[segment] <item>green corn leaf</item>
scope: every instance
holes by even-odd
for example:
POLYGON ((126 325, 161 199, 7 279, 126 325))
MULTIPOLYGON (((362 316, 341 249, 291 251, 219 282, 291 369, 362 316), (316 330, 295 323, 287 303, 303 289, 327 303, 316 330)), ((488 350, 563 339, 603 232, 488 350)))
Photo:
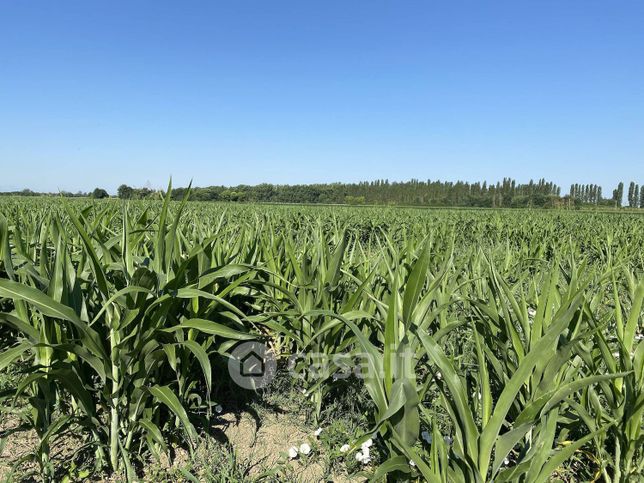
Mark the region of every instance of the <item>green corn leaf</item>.
POLYGON ((25 341, 12 348, 8 349, 0 354, 0 371, 4 370, 7 367, 11 364, 17 359, 21 357, 24 353, 32 347, 31 343, 25 341))
POLYGON ((194 329, 206 334, 215 335, 228 339, 243 340, 253 340, 257 338, 255 335, 238 331, 223 325, 209 320, 201 319, 188 319, 190 320, 185 320, 173 327, 162 330, 166 332, 173 332, 184 329, 194 329))
POLYGON ((197 434, 195 428, 189 420, 187 413, 185 409, 174 392, 167 386, 157 386, 159 385, 148 388, 149 392, 156 400, 169 408, 177 417, 181 422, 186 433, 193 443, 197 440, 197 434))

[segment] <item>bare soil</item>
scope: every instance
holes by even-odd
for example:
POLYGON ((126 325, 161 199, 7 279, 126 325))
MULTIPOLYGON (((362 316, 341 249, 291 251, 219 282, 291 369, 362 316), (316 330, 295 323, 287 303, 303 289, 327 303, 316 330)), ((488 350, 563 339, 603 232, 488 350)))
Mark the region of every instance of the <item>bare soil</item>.
MULTIPOLYGON (((263 471, 286 463, 290 465, 297 481, 309 483, 328 481, 324 478, 324 465, 318 462, 321 456, 312 453, 309 458, 289 460, 287 455, 289 447, 307 443, 315 447, 315 437, 305 425, 304 421, 288 414, 262 414, 261 420, 255 415, 246 412, 238 414, 228 413, 219 417, 214 428, 214 437, 221 442, 228 443, 234 448, 238 460, 254 462, 250 476, 256 476, 263 471)), ((5 443, 0 454, 0 482, 6 481, 11 474, 12 465, 33 450, 38 445, 38 438, 34 431, 20 429, 18 419, 0 421, 0 435, 5 435, 5 443)), ((74 440, 70 437, 61 439, 52 449, 52 453, 59 464, 64 464, 65 457, 73 452, 74 440)), ((174 467, 179 467, 188 460, 187 452, 178 449, 171 463, 164 457, 159 464, 169 472, 174 467)), ((19 474, 29 473, 37 468, 33 463, 22 463, 19 474)), ((341 475, 336 475, 331 479, 336 482, 360 481, 341 475)), ((113 476, 98 480, 94 477, 91 481, 116 482, 119 478, 113 476)), ((143 481, 154 481, 154 477, 143 475, 143 481)))

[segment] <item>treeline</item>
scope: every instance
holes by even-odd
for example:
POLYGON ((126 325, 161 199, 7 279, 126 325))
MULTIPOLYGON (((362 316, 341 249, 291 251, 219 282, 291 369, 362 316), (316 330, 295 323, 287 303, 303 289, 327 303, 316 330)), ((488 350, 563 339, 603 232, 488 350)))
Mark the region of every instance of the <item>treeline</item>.
MULTIPOLYGON (((540 207, 546 208, 594 206, 621 207, 624 196, 624 183, 620 182, 609 198, 603 198, 601 186, 594 184, 572 184, 568 194, 562 195, 560 186, 542 179, 522 184, 511 178, 506 178, 502 181, 489 185, 485 182, 455 182, 412 179, 406 182, 391 182, 387 180, 353 183, 278 185, 272 184, 197 187, 192 189, 191 200, 203 201, 328 204, 352 204, 463 207, 540 207)), ((117 196, 122 199, 145 199, 157 197, 159 192, 148 187, 136 188, 123 184, 117 189, 117 196)), ((644 208, 644 187, 630 181, 626 206, 644 208)), ((110 195, 101 187, 87 193, 54 193, 58 196, 104 198, 110 195)), ((23 191, 0 194, 7 195, 38 196, 52 194, 23 191)), ((174 188, 171 195, 175 199, 182 199, 187 188, 174 188)))
MULTIPOLYGON (((644 208, 644 185, 640 188, 638 184, 631 182, 629 186, 628 199, 628 206, 633 208, 637 207, 644 208)), ((624 184, 620 183, 620 187, 617 187, 621 190, 619 194, 621 199, 624 184)))
MULTIPOLYGON (((357 204, 431 206, 480 207, 576 207, 588 205, 621 206, 615 199, 603 199, 601 186, 573 184, 568 195, 562 196, 560 187, 543 179, 522 184, 511 178, 505 178, 498 183, 489 185, 485 182, 454 182, 411 179, 406 182, 391 182, 384 180, 355 183, 312 184, 302 185, 277 185, 269 184, 251 185, 198 187, 192 189, 191 200, 212 201, 329 204, 357 204)), ((118 188, 118 197, 126 199, 147 198, 152 192, 149 188, 138 189, 123 185, 118 188)), ((175 188, 172 193, 173 198, 181 200, 187 188, 175 188)))
MULTIPOLYGON (((415 179, 407 182, 390 182, 386 180, 379 180, 368 182, 295 185, 284 185, 262 184, 253 186, 241 185, 232 187, 220 186, 200 187, 192 188, 191 200, 210 201, 254 202, 329 204, 378 204, 440 206, 507 207, 546 206, 556 206, 561 203, 560 187, 543 179, 525 184, 521 184, 507 177, 503 181, 495 184, 461 182, 423 181, 415 179)), ((123 185, 118 188, 118 197, 127 199, 148 197, 150 192, 123 185)), ((181 200, 187 188, 177 188, 172 191, 173 198, 181 200)))
POLYGON ((0 196, 25 196, 29 197, 50 196, 60 196, 72 198, 77 197, 87 197, 91 194, 79 191, 75 193, 64 191, 55 193, 41 192, 37 192, 30 189, 22 189, 24 190, 12 191, 6 191, 0 192, 0 196))
POLYGON ((570 189, 569 196, 574 200, 578 200, 583 203, 588 204, 599 204, 602 200, 602 190, 601 186, 593 184, 583 185, 577 184, 573 184, 570 189))
MULTIPOLYGON (((18 191, 0 192, 0 196, 26 196, 30 197, 47 196, 54 196, 58 197, 61 196, 67 198, 83 198, 88 197, 98 199, 109 198, 110 196, 106 190, 101 188, 96 188, 91 192, 87 192, 79 191, 74 193, 67 191, 61 191, 56 193, 40 192, 36 192, 29 189, 25 189, 18 191)), ((149 193, 152 193, 151 189, 149 193)))

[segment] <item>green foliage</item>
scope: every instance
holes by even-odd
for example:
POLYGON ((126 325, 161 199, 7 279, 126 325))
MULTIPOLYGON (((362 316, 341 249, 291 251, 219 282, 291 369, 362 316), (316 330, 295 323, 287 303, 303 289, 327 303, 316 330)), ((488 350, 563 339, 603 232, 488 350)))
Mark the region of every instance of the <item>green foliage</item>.
POLYGON ((102 199, 109 198, 109 195, 106 190, 105 190, 101 188, 96 188, 92 191, 91 196, 91 198, 98 199, 102 199))
MULTIPOLYGON (((641 218, 636 213, 434 210, 380 208, 226 205, 171 200, 178 193, 169 187, 162 200, 59 200, 9 197, 0 200, 0 363, 1 383, 0 412, 15 414, 14 407, 24 407, 23 421, 39 439, 30 457, 45 481, 60 477, 51 452, 72 432, 81 439, 97 470, 115 472, 135 481, 143 461, 156 460, 179 444, 196 463, 211 421, 215 395, 232 384, 223 366, 237 342, 257 338, 267 343, 284 369, 290 359, 296 387, 312 420, 325 428, 317 443, 329 456, 328 469, 349 468, 377 480, 542 482, 582 467, 584 474, 611 482, 636 481, 643 476, 644 351, 642 315, 644 288, 641 218), (365 465, 354 458, 368 438, 374 438, 371 460, 365 465), (363 371, 347 372, 359 361, 363 371), (351 447, 345 454, 338 450, 344 442, 351 447)), ((248 481, 250 469, 231 452, 218 450, 220 466, 232 480, 248 481)), ((255 395, 271 405, 288 399, 268 391, 255 395)), ((177 470, 188 480, 197 466, 177 470)), ((277 188, 263 185, 267 197, 277 188)))

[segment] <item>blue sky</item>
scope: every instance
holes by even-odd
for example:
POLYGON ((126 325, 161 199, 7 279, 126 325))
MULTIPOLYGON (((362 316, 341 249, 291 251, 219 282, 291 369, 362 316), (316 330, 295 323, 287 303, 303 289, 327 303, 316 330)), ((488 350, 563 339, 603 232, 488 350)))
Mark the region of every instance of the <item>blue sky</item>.
POLYGON ((31 188, 37 190, 90 190, 98 185, 114 192, 118 184, 164 186, 171 175, 178 186, 194 179, 195 185, 354 181, 378 179, 497 180, 509 175, 521 181, 545 177, 561 184, 566 192, 571 182, 602 184, 607 195, 619 180, 644 182, 644 2, 639 0, 473 1, 275 1, 236 0, 227 2, 101 1, 5 1, 0 3, 0 190, 31 188))

